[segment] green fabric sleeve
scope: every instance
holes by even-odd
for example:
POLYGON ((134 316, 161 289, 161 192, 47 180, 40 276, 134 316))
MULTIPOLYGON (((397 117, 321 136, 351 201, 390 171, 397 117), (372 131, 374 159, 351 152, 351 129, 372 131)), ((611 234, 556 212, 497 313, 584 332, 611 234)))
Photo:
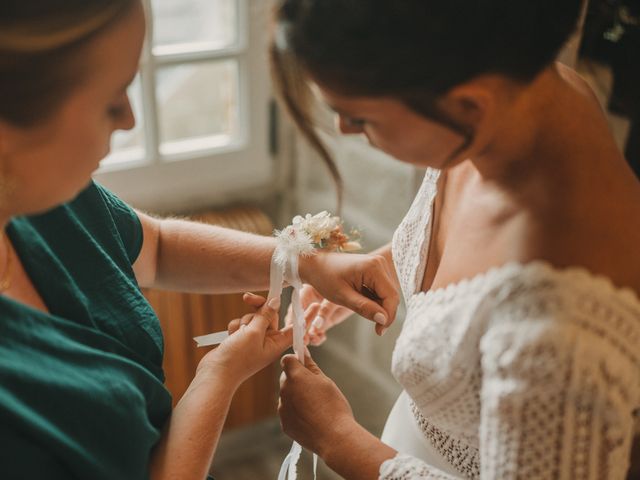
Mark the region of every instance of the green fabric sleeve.
POLYGON ((120 238, 126 251, 131 264, 135 262, 140 253, 143 243, 143 232, 141 223, 137 214, 132 208, 110 191, 101 185, 94 182, 94 184, 100 193, 112 215, 117 227, 120 238))

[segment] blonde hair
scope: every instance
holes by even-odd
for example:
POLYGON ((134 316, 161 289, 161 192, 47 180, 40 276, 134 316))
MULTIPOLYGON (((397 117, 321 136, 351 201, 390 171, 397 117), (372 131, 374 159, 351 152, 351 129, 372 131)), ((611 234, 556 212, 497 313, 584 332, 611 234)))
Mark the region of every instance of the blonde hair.
POLYGON ((138 0, 2 0, 8 4, 0 6, 0 119, 22 126, 30 126, 49 117, 61 104, 81 79, 81 62, 77 61, 77 54, 87 42, 124 16, 138 0))

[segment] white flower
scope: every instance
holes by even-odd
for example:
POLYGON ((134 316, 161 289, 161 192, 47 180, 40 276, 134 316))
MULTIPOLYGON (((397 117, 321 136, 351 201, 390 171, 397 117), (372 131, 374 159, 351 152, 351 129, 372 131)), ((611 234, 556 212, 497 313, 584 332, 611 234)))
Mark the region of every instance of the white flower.
POLYGON ((304 217, 300 216, 296 216, 293 220, 292 226, 297 229, 304 230, 311 238, 315 244, 319 244, 322 240, 326 240, 331 236, 331 232, 338 228, 340 228, 341 224, 339 217, 333 216, 326 210, 315 215, 308 214, 304 217))
POLYGON ((278 242, 278 246, 276 252, 276 260, 280 263, 284 264, 289 255, 311 255, 314 251, 314 244, 312 238, 303 230, 293 225, 292 225, 285 228, 284 230, 275 232, 278 242))

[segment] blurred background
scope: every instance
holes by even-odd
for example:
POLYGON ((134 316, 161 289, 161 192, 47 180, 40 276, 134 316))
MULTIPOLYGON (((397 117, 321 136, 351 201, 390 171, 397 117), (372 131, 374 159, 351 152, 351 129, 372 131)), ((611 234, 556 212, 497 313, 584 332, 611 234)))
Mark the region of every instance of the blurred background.
MULTIPOLYGON (((129 89, 138 124, 134 130, 115 135, 112 154, 104 160, 95 178, 137 208, 160 215, 177 215, 267 235, 274 229, 288 224, 294 214, 336 209, 335 190, 321 162, 296 134, 274 101, 269 80, 266 49, 272 0, 145 0, 151 22, 138 77, 129 89)), ((640 0, 590 0, 583 27, 564 49, 559 60, 577 69, 591 84, 608 115, 610 127, 632 166, 640 173, 640 0)), ((328 131, 326 137, 345 180, 345 202, 342 214, 348 226, 361 229, 367 251, 387 243, 409 206, 424 172, 398 162, 373 149, 359 138, 340 138, 328 131)), ((327 344, 311 351, 318 362, 345 392, 359 421, 372 432, 380 435, 387 414, 400 390, 390 373, 391 354, 403 320, 402 306, 396 323, 382 339, 376 336, 370 323, 356 316, 330 332, 327 344)), ((235 399, 212 470, 217 480, 275 478, 291 442, 280 431, 276 414, 278 369, 272 366, 243 386, 235 399)), ((187 387, 203 352, 196 351, 192 336, 224 329, 227 322, 245 312, 238 295, 209 296, 150 291, 145 292, 159 315, 165 332, 167 384, 177 400, 187 387)), ((320 479, 340 478, 320 464, 320 479)), ((312 478, 310 468, 301 468, 300 479, 312 478)), ((320 112, 322 123, 332 124, 329 114, 320 112)), ((303 455, 304 464, 309 467, 309 453, 303 455)))

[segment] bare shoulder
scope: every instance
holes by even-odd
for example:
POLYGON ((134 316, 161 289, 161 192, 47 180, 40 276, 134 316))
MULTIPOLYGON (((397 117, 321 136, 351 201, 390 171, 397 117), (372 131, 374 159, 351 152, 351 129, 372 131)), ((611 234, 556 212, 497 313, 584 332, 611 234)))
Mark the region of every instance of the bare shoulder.
POLYGON ((531 227, 522 229, 527 238, 521 238, 519 243, 528 247, 521 253, 526 260, 543 259, 560 268, 583 267, 593 274, 608 277, 616 286, 634 289, 640 297, 640 194, 635 200, 635 205, 613 206, 608 210, 577 212, 561 215, 554 219, 539 219, 533 222, 531 227))
POLYGON ((600 106, 600 104, 597 96, 587 81, 577 72, 573 69, 561 63, 557 62, 556 65, 557 70, 561 77, 578 92, 590 101, 591 101, 600 106))

